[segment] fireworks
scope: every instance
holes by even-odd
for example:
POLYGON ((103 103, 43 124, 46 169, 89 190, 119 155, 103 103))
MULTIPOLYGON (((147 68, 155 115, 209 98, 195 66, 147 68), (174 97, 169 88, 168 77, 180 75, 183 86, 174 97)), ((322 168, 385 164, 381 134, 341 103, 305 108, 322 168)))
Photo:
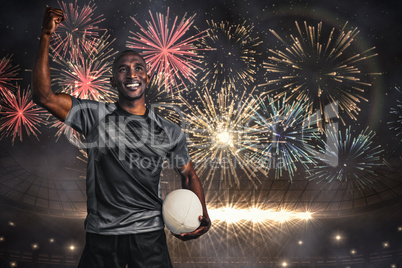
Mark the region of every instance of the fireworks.
POLYGON ((160 85, 163 84, 166 90, 172 90, 179 84, 186 85, 186 80, 191 83, 195 83, 195 70, 199 69, 200 57, 196 52, 201 49, 196 47, 195 43, 203 37, 204 31, 186 38, 184 36, 193 24, 194 15, 188 18, 185 15, 179 23, 177 16, 174 20, 173 25, 169 28, 168 24, 169 16, 169 10, 168 8, 166 17, 160 13, 156 13, 156 19, 150 11, 151 22, 147 22, 147 29, 140 24, 137 20, 132 17, 130 18, 141 28, 141 33, 130 32, 133 36, 128 37, 133 41, 127 41, 127 47, 134 49, 141 49, 145 60, 147 62, 149 71, 152 75, 156 75, 160 85))
MULTIPOLYGON (((390 130, 392 130, 396 132, 396 135, 397 137, 401 135, 402 131, 402 102, 399 95, 399 98, 397 99, 397 103, 396 107, 392 107, 390 113, 395 115, 398 117, 394 120, 389 122, 388 123, 390 130)), ((402 93, 398 87, 395 87, 395 88, 400 94, 402 93)))
POLYGON ((210 215, 213 220, 218 221, 224 221, 228 223, 236 223, 242 221, 250 221, 254 223, 262 223, 266 221, 271 221, 279 223, 283 223, 287 221, 298 220, 310 220, 312 217, 312 213, 308 212, 296 212, 283 210, 279 211, 271 210, 267 210, 261 209, 257 207, 253 207, 246 209, 240 209, 228 206, 227 207, 217 208, 219 209, 212 208, 208 209, 210 215))
POLYGON ((28 135, 32 134, 38 139, 37 133, 41 133, 37 128, 42 124, 47 124, 45 119, 47 114, 46 111, 36 106, 31 99, 31 93, 29 89, 24 92, 18 88, 16 95, 7 95, 4 100, 2 110, 0 111, 1 117, 1 125, 0 130, 1 134, 1 138, 11 136, 12 136, 12 144, 17 136, 19 136, 21 142, 22 140, 23 128, 25 131, 28 135))
MULTIPOLYGON (((268 62, 264 62, 264 68, 270 73, 277 75, 277 79, 273 78, 266 84, 276 86, 272 91, 280 89, 276 97, 281 97, 286 93, 289 99, 293 99, 298 101, 307 100, 312 103, 310 113, 316 109, 320 110, 326 121, 330 121, 326 115, 323 107, 330 103, 339 103, 339 107, 346 112, 350 118, 356 120, 356 116, 360 110, 357 104, 361 101, 368 101, 361 95, 364 91, 364 88, 372 85, 360 80, 364 76, 355 64, 377 55, 372 52, 374 47, 362 52, 355 54, 349 49, 359 32, 357 28, 345 31, 346 23, 336 38, 335 35, 335 28, 332 29, 326 42, 323 42, 322 23, 318 24, 317 29, 313 26, 309 26, 304 21, 304 32, 296 21, 296 28, 300 37, 290 35, 293 43, 289 44, 277 34, 274 30, 270 30, 272 34, 278 38, 285 46, 285 50, 269 50, 273 55, 270 57, 268 62)), ((337 113, 337 117, 341 119, 345 125, 345 123, 342 117, 337 113)))
POLYGON ((116 92, 111 88, 110 83, 112 64, 111 58, 116 54, 110 46, 114 40, 110 42, 108 40, 110 35, 105 35, 95 41, 94 46, 94 50, 87 54, 77 53, 73 52, 72 55, 81 55, 77 57, 73 56, 67 59, 57 58, 54 61, 62 67, 60 68, 52 68, 53 71, 57 71, 54 81, 57 85, 61 87, 63 92, 65 92, 75 97, 85 99, 90 99, 100 101, 114 102, 117 96, 116 92))
POLYGON ((81 156, 77 156, 77 159, 81 160, 82 162, 87 163, 88 161, 88 154, 86 150, 82 149, 79 150, 79 151, 81 154, 81 156))
POLYGON ((55 135, 56 137, 56 141, 60 138, 63 133, 71 143, 80 148, 82 147, 82 141, 84 138, 81 134, 69 126, 68 126, 58 119, 54 118, 55 119, 49 122, 51 128, 58 128, 58 129, 55 135))
POLYGON ((10 94, 10 89, 15 88, 15 86, 11 83, 14 81, 21 80, 18 78, 16 78, 17 74, 18 74, 19 68, 18 66, 12 66, 11 62, 12 60, 12 56, 5 56, 7 57, 3 57, 0 61, 0 95, 4 96, 9 96, 10 94))
POLYGON ((318 182, 324 181, 326 183, 330 183, 335 180, 342 182, 349 182, 360 188, 364 188, 364 186, 373 182, 371 179, 375 174, 373 169, 381 164, 380 159, 380 155, 383 151, 380 145, 374 146, 373 141, 375 134, 373 131, 368 131, 368 127, 353 139, 350 126, 342 136, 342 131, 337 131, 329 129, 326 133, 327 137, 327 142, 321 141, 322 145, 318 146, 321 156, 315 156, 321 162, 308 170, 310 174, 309 178, 318 182))
MULTIPOLYGON (((146 107, 150 108, 154 105, 159 105, 172 104, 175 97, 175 94, 169 94, 171 93, 165 90, 163 85, 159 85, 159 83, 157 79, 151 79, 145 92, 146 107)), ((175 93, 179 94, 183 91, 178 91, 175 93)))
MULTIPOLYGON (((113 102, 117 100, 117 95, 110 85, 110 81, 112 65, 112 57, 117 53, 110 47, 114 40, 109 41, 110 36, 106 33, 99 38, 94 39, 92 45, 93 50, 84 50, 84 54, 78 47, 71 48, 70 53, 70 57, 65 58, 55 57, 55 61, 60 67, 51 69, 55 72, 54 83, 59 86, 58 91, 69 94, 75 97, 83 99, 90 99, 98 101, 102 101, 113 102)), ((59 121, 56 120, 51 123, 51 127, 59 128, 55 135, 57 139, 64 133, 69 140, 77 146, 81 147, 83 137, 70 127, 59 121)))
POLYGON ((94 50, 96 45, 96 38, 103 29, 99 29, 98 24, 104 20, 103 15, 93 18, 96 7, 95 4, 90 2, 81 8, 77 4, 77 0, 73 3, 67 4, 63 2, 58 2, 60 7, 63 11, 65 20, 61 23, 56 31, 53 39, 52 46, 55 56, 59 56, 65 57, 70 49, 75 47, 78 49, 83 49, 89 51, 94 50))
POLYGON ((236 89, 239 84, 244 88, 254 82, 256 73, 257 66, 255 57, 259 54, 256 49, 262 42, 256 37, 252 37, 253 26, 246 25, 245 21, 241 24, 234 25, 227 22, 222 22, 218 23, 213 21, 207 21, 210 28, 207 36, 203 38, 201 43, 204 47, 213 48, 213 51, 209 53, 209 59, 205 61, 201 79, 205 87, 210 85, 213 89, 222 87, 228 90, 236 89))
POLYGON ((281 100, 275 101, 267 95, 265 98, 258 98, 259 109, 254 116, 256 122, 261 128, 273 134, 264 138, 267 145, 260 150, 259 162, 268 169, 275 169, 275 179, 282 177, 284 171, 288 172, 291 181, 297 169, 297 163, 300 163, 306 169, 308 163, 315 163, 312 152, 314 148, 311 143, 316 137, 318 130, 317 122, 315 121, 313 116, 308 116, 307 111, 311 105, 306 102, 299 101, 288 104, 285 102, 286 96, 281 100))
POLYGON ((197 92, 198 98, 192 100, 179 96, 179 97, 184 104, 183 107, 185 111, 182 115, 182 124, 185 124, 184 131, 189 135, 188 140, 188 145, 191 157, 194 163, 197 174, 201 177, 205 176, 207 181, 215 177, 220 173, 220 180, 230 185, 234 182, 237 186, 240 184, 239 171, 241 169, 252 184, 257 187, 259 180, 256 175, 256 171, 260 169, 257 164, 251 161, 253 155, 258 149, 259 134, 260 130, 257 125, 253 125, 250 120, 254 114, 254 110, 255 100, 250 97, 245 99, 244 95, 232 97, 233 96, 220 93, 214 98, 207 89, 201 92, 197 92))

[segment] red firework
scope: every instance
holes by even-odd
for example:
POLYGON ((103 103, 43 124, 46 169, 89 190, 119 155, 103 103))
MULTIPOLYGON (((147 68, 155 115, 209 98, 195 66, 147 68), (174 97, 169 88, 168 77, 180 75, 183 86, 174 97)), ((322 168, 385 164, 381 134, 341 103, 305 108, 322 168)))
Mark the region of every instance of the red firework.
POLYGON ((115 91, 113 91, 110 85, 111 70, 112 64, 111 58, 116 54, 109 46, 114 40, 108 42, 109 36, 102 36, 101 38, 97 39, 94 52, 88 54, 74 51, 80 50, 77 48, 73 48, 70 59, 56 58, 55 62, 62 66, 60 67, 62 68, 52 69, 57 71, 54 81, 62 88, 64 92, 78 98, 102 101, 114 102, 117 96, 115 91))
POLYGON ((183 84, 185 86, 184 78, 194 85, 196 75, 195 70, 200 69, 199 65, 201 56, 195 52, 203 49, 195 47, 195 42, 203 38, 205 31, 196 34, 183 40, 185 34, 193 24, 194 15, 187 19, 185 14, 179 23, 176 17, 171 28, 168 28, 169 12, 168 8, 166 17, 160 13, 156 13, 156 20, 150 11, 151 22, 147 21, 147 30, 134 18, 130 17, 140 28, 142 33, 138 33, 130 32, 133 36, 128 37, 134 41, 128 41, 126 46, 133 49, 141 49, 148 66, 149 71, 152 75, 156 75, 160 86, 163 83, 166 89, 173 91, 173 87, 183 84))
POLYGON ((14 81, 21 80, 20 78, 16 78, 17 74, 18 76, 19 66, 12 66, 11 62, 12 60, 12 54, 11 56, 7 56, 2 58, 0 61, 0 94, 4 97, 8 96, 13 93, 9 91, 14 88, 15 88, 15 85, 11 83, 14 81))
POLYGON ((47 112, 34 104, 31 98, 32 94, 29 88, 25 91, 21 91, 19 87, 17 87, 17 91, 15 95, 6 95, 3 102, 1 111, 0 112, 1 118, 0 120, 1 124, 0 128, 1 138, 5 137, 12 136, 12 144, 17 136, 19 136, 21 142, 22 140, 23 128, 29 137, 31 133, 38 139, 37 133, 41 133, 37 128, 42 124, 46 124, 46 120, 47 112))
MULTIPOLYGON (((51 69, 54 74, 53 84, 57 85, 56 90, 59 92, 65 93, 81 99, 90 99, 100 101, 114 102, 117 98, 117 93, 110 87, 110 82, 112 63, 113 58, 116 54, 111 46, 115 39, 109 40, 111 36, 106 33, 99 38, 95 38, 91 49, 85 49, 83 50, 79 47, 72 47, 69 52, 69 57, 54 57, 54 62, 59 66, 51 69)), ((63 133, 70 142, 79 147, 82 146, 82 141, 83 137, 77 132, 57 119, 54 118, 50 120, 51 127, 59 128, 55 135, 58 140, 63 133)))
POLYGON ((78 64, 72 64, 68 65, 69 68, 62 71, 59 85, 65 88, 66 91, 71 95, 78 98, 87 99, 112 101, 115 96, 114 92, 110 90, 109 73, 109 68, 108 64, 104 62, 94 61, 89 59, 85 60, 82 59, 78 64))
POLYGON ((81 48, 87 50, 93 50, 96 43, 95 38, 99 36, 99 32, 104 30, 95 25, 105 20, 103 14, 93 18, 94 12, 96 8, 95 4, 90 2, 81 8, 77 4, 77 0, 73 3, 69 3, 68 5, 64 2, 58 2, 65 15, 65 20, 60 25, 56 31, 53 40, 52 47, 56 57, 59 55, 65 57, 69 49, 75 47, 81 48))

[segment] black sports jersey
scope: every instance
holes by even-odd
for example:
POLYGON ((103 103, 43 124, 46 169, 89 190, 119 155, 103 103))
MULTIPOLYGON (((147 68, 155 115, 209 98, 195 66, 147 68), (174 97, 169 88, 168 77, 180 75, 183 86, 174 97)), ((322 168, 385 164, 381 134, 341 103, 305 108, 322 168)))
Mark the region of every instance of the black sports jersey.
POLYGON ((102 234, 131 234, 158 230, 164 228, 161 213, 161 206, 160 177, 163 163, 166 158, 170 160, 171 165, 178 168, 184 165, 190 160, 184 134, 180 127, 148 110, 144 116, 130 114, 119 106, 118 103, 104 103, 88 100, 82 100, 72 97, 72 108, 65 123, 84 135, 88 158, 86 191, 87 195, 87 207, 88 213, 85 224, 87 232, 102 234))

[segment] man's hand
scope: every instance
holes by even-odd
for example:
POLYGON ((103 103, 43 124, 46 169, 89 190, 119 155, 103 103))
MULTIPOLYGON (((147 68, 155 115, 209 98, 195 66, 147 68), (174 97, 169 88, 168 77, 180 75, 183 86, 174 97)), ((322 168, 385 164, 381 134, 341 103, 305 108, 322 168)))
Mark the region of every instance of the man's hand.
POLYGON ((211 222, 210 219, 203 216, 199 216, 199 219, 201 222, 200 226, 194 231, 189 233, 183 233, 179 235, 178 235, 171 233, 175 236, 181 240, 184 241, 195 239, 199 237, 205 233, 209 230, 211 226, 211 222))
POLYGON ((200 182, 198 176, 196 175, 191 159, 188 163, 181 167, 175 170, 180 174, 182 182, 182 189, 188 189, 192 191, 196 194, 200 201, 202 205, 203 211, 203 215, 198 217, 202 224, 194 231, 189 233, 183 233, 179 235, 174 235, 178 238, 184 241, 188 240, 195 239, 206 233, 211 227, 211 222, 207 210, 204 193, 200 182))
POLYGON ((45 11, 42 29, 42 34, 48 35, 50 36, 55 32, 59 25, 64 19, 64 15, 62 10, 60 9, 55 8, 47 7, 45 11))

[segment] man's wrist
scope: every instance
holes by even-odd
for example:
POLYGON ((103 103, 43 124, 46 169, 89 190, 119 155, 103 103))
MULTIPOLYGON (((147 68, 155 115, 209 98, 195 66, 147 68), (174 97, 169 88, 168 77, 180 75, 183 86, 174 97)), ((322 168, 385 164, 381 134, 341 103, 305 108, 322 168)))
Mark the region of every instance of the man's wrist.
POLYGON ((41 40, 42 39, 46 39, 50 40, 51 36, 51 34, 44 32, 43 31, 40 35, 41 40))

